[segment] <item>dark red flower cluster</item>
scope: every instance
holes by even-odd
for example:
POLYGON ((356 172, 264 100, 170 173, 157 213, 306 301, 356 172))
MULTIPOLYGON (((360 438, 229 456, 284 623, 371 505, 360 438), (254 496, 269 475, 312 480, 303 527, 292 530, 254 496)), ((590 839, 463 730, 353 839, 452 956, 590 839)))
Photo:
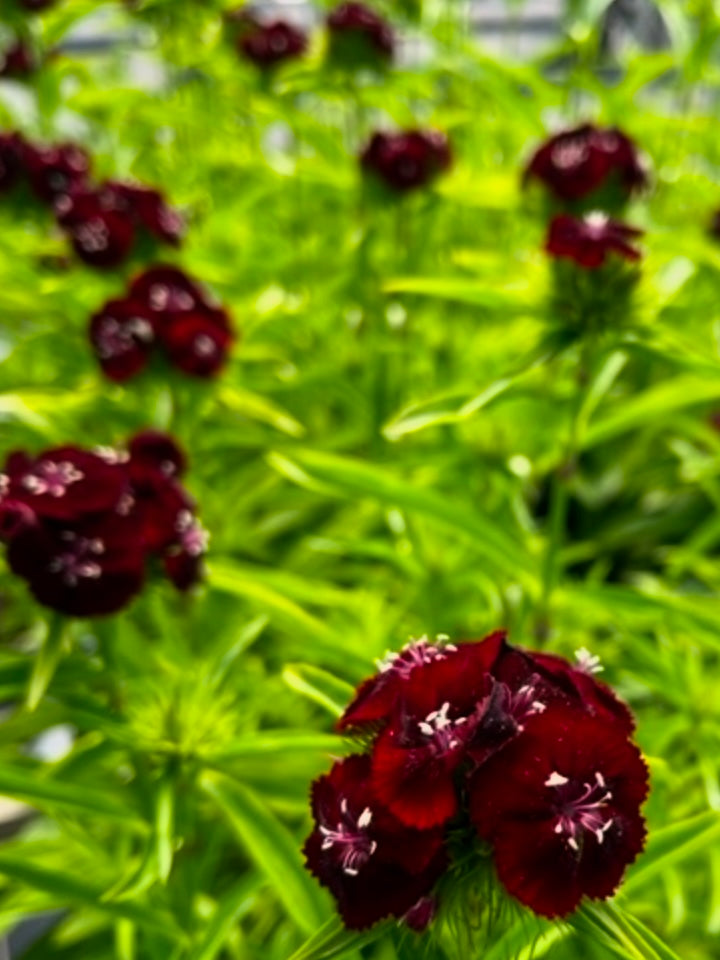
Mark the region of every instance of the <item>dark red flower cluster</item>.
POLYGON ((360 159, 363 169, 377 177, 392 190, 403 192, 425 186, 451 165, 451 152, 447 138, 443 133, 432 130, 411 130, 397 133, 376 132, 362 152, 360 159))
POLYGON ((346 925, 362 929, 387 916, 405 917, 416 930, 432 919, 433 887, 452 859, 451 835, 472 828, 491 849, 499 879, 510 894, 537 913, 549 917, 568 915, 585 898, 609 898, 644 844, 645 830, 640 808, 647 792, 647 767, 629 738, 635 725, 627 707, 592 674, 599 668, 597 659, 580 650, 576 666, 557 656, 526 651, 509 646, 502 631, 480 641, 457 645, 416 641, 382 665, 379 673, 363 683, 339 722, 339 728, 372 740, 371 752, 339 762, 313 785, 312 802, 315 827, 304 847, 308 868, 335 896, 346 925))
POLYGON ((326 19, 329 33, 329 48, 331 59, 340 66, 360 67, 365 66, 376 66, 392 59, 395 43, 393 32, 386 20, 366 5, 355 0, 348 0, 335 8, 326 19))
POLYGON ((51 205, 58 223, 68 236, 78 256, 89 265, 101 268, 113 268, 125 261, 142 238, 178 246, 184 224, 179 215, 168 207, 160 191, 136 184, 110 180, 97 185, 90 181, 90 158, 85 150, 73 144, 64 144, 48 147, 31 144, 17 133, 0 134, 0 193, 15 186, 25 178, 34 194, 43 202, 51 205))
POLYGON ((285 61, 297 58, 306 51, 308 43, 305 33, 291 23, 281 19, 264 20, 257 18, 253 11, 243 8, 226 13, 226 22, 230 28, 238 51, 243 56, 265 70, 275 67, 285 61))
POLYGON ((127 452, 106 448, 90 451, 74 446, 55 447, 34 457, 21 450, 9 454, 0 477, 0 538, 6 543, 9 569, 27 581, 37 601, 66 615, 82 617, 110 614, 122 608, 142 589, 148 559, 159 557, 168 577, 179 590, 186 590, 198 581, 208 536, 196 519, 194 503, 179 481, 185 467, 185 456, 171 437, 155 431, 145 431, 131 438, 127 452))
POLYGON ((525 180, 534 178, 542 182, 557 199, 567 202, 579 201, 607 188, 618 193, 621 200, 647 184, 647 175, 635 145, 626 135, 616 128, 598 128, 590 123, 554 135, 536 151, 525 171, 525 180))
POLYGON ((134 279, 124 297, 108 301, 91 319, 89 330, 90 341, 105 375, 117 382, 124 382, 139 373, 147 364, 156 346, 160 348, 173 366, 192 376, 209 377, 217 373, 225 363, 233 338, 229 316, 223 308, 211 303, 199 285, 178 268, 167 266, 153 266, 134 279))
POLYGON ((37 69, 37 61, 30 47, 23 40, 17 40, 0 53, 0 78, 21 79, 30 75, 37 69))
POLYGON ((616 254, 628 260, 635 261, 640 258, 640 252, 630 244, 642 235, 642 231, 619 222, 600 212, 593 212, 579 218, 564 214, 558 215, 551 220, 544 249, 554 257, 570 259, 586 269, 595 269, 604 265, 610 254, 616 254))

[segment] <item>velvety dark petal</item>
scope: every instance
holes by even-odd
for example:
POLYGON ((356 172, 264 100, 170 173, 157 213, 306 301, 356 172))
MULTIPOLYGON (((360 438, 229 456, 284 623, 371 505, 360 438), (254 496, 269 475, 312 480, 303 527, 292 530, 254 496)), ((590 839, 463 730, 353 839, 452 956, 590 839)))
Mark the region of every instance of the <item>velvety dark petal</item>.
POLYGON ((192 513, 194 506, 192 499, 178 483, 154 466, 141 465, 136 462, 132 470, 134 503, 133 512, 138 519, 145 549, 150 552, 162 552, 177 542, 179 534, 179 525, 184 514, 192 513))
POLYGON ((162 265, 158 265, 148 269, 134 279, 129 289, 129 298, 138 300, 146 305, 155 313, 169 315, 185 312, 201 312, 210 306, 203 292, 197 284, 178 268, 162 265))
POLYGON ((135 434, 130 440, 128 446, 130 457, 129 465, 131 480, 135 477, 135 469, 140 468, 137 482, 142 483, 144 475, 143 470, 148 467, 156 469, 168 477, 181 477, 187 468, 187 457, 175 439, 170 435, 161 431, 149 429, 135 434))
POLYGON ((240 36, 238 46, 243 55, 261 68, 273 67, 284 61, 296 58, 304 52, 307 46, 307 39, 301 31, 283 20, 274 20, 251 28, 240 36))
POLYGON ((200 377, 211 377, 218 373, 225 364, 232 339, 231 334, 218 323, 214 316, 209 316, 205 313, 178 314, 160 330, 160 337, 170 360, 177 368, 190 375, 200 377))
POLYGON ((125 203, 128 211, 137 225, 141 226, 157 239, 178 246, 182 235, 184 225, 182 219, 166 202, 161 192, 157 190, 130 183, 111 181, 110 185, 125 203))
POLYGON ((171 582, 179 591, 184 592, 192 588, 203 580, 203 564, 202 555, 195 555, 180 549, 171 549, 164 555, 163 560, 165 572, 171 582))
POLYGON ((52 203, 60 196, 86 184, 90 168, 90 157, 84 149, 74 144, 63 144, 51 147, 38 147, 24 142, 23 149, 23 163, 32 188, 40 199, 52 203))
POLYGON ((605 263, 610 253, 615 253, 629 260, 637 260, 640 256, 639 251, 632 247, 628 241, 642 235, 640 231, 613 220, 603 214, 593 213, 579 219, 568 215, 558 215, 551 221, 546 240, 546 251, 556 257, 571 259, 586 269, 597 269, 605 263))
POLYGON ((114 509, 127 491, 129 479, 125 465, 117 463, 110 463, 98 455, 74 446, 66 446, 49 450, 32 460, 16 455, 8 459, 6 470, 9 480, 9 495, 25 503, 40 517, 76 521, 90 514, 114 509))
POLYGON ((438 904, 437 898, 432 896, 424 896, 413 905, 408 912, 404 915, 403 920, 408 927, 417 933, 423 933, 429 926, 433 920, 437 912, 438 904))
POLYGON ((0 133, 0 193, 4 193, 17 185, 24 171, 23 157, 24 149, 24 142, 20 135, 13 133, 0 133))
POLYGON ((349 66, 373 65, 380 60, 386 60, 392 57, 394 50, 394 36, 390 25, 377 13, 362 3, 350 0, 336 7, 326 18, 330 36, 330 55, 338 65, 349 66))
POLYGON ((373 787, 379 798, 397 818, 407 825, 420 829, 427 829, 445 823, 454 816, 458 809, 458 802, 454 779, 454 773, 464 758, 463 744, 459 740, 457 746, 438 754, 429 746, 405 748, 397 745, 397 738, 391 729, 380 735, 375 745, 372 762, 372 779, 373 787))
POLYGON ((48 522, 24 530, 12 539, 8 547, 8 562, 13 572, 26 579, 35 598, 42 604, 70 616, 95 616, 113 613, 125 606, 141 588, 144 577, 144 557, 141 544, 133 525, 128 519, 117 515, 107 515, 72 526, 55 525, 48 522))
POLYGON ((154 325, 156 317, 143 302, 128 300, 111 300, 91 318, 89 330, 90 340, 101 367, 106 376, 117 382, 124 382, 139 373, 147 364, 155 339, 154 325))
POLYGON ((20 79, 28 76, 36 70, 37 63, 32 51, 23 41, 17 41, 0 54, 0 77, 15 78, 20 79))
POLYGON ((13 499, 5 498, 0 500, 0 541, 8 542, 25 530, 36 525, 37 517, 33 510, 24 503, 13 499))
POLYGON ((382 179, 389 188, 402 192, 424 186, 450 165, 451 157, 449 145, 446 137, 438 131, 411 130, 397 133, 375 133, 359 158, 363 169, 382 179))

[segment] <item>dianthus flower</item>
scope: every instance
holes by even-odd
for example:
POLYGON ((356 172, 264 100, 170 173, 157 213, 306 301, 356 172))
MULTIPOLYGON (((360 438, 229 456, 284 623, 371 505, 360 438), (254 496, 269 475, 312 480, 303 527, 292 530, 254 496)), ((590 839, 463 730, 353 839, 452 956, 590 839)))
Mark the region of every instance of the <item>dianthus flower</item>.
POLYGON ((619 192, 620 199, 624 199, 647 184, 647 174, 634 143, 617 128, 599 128, 589 123, 555 134, 536 151, 525 171, 525 179, 538 179, 559 200, 567 202, 580 201, 604 188, 619 192))
POLYGON ((76 187, 61 194, 55 201, 55 213, 58 222, 68 235, 78 256, 89 265, 101 268, 113 268, 125 261, 136 244, 138 233, 142 232, 156 240, 178 246, 182 231, 182 221, 177 213, 168 207, 159 191, 137 185, 113 181, 108 181, 97 187, 76 187))
POLYGON ((195 518, 194 504, 177 480, 186 460, 172 438, 153 431, 136 435, 130 442, 128 452, 105 448, 91 451, 75 446, 56 447, 33 457, 21 450, 10 454, 0 475, 0 538, 6 542, 9 569, 27 581, 38 602, 71 616, 92 616, 112 613, 124 607, 143 586, 148 559, 157 555, 174 584, 183 591, 198 580, 207 537, 195 518))
POLYGON ((335 8, 327 17, 327 23, 329 34, 329 48, 331 59, 339 66, 376 66, 392 59, 395 45, 393 31, 385 19, 363 3, 348 0, 335 8))
POLYGON ((61 195, 86 186, 90 170, 90 158, 87 152, 76 144, 68 143, 52 146, 42 147, 23 141, 23 166, 31 187, 40 200, 52 203, 61 195))
POLYGON ((251 19, 245 19, 245 26, 237 42, 238 49, 245 57, 261 68, 268 69, 276 66, 285 61, 297 58, 303 54, 307 47, 307 38, 301 30, 286 21, 278 19, 262 23, 251 19))
POLYGON ((596 269, 603 266, 610 255, 614 254, 633 262, 640 258, 640 252, 630 243, 642 235, 642 231, 611 219, 607 214, 600 212, 591 212, 580 218, 564 214, 556 215, 550 223, 545 246, 546 251, 555 257, 574 260, 577 264, 587 269, 596 269))
POLYGON ((377 177, 393 191, 404 192, 426 186, 441 172, 450 166, 451 156, 449 144, 444 134, 431 130, 411 130, 393 133, 376 132, 361 154, 360 161, 363 169, 377 177))
POLYGON ((378 674, 363 682, 338 723, 340 730, 361 736, 368 752, 350 758, 316 783, 312 792, 315 828, 305 848, 309 867, 333 893, 348 926, 366 926, 386 915, 401 916, 412 929, 423 929, 432 921, 437 905, 435 870, 422 891, 407 881, 407 900, 395 905, 381 859, 374 861, 378 876, 368 869, 381 843, 368 829, 380 812, 385 830, 397 837, 397 849, 403 849, 407 830, 421 837, 440 837, 447 864, 453 860, 453 836, 466 836, 473 830, 490 851, 499 880, 509 894, 540 915, 565 916, 587 898, 606 898, 616 890, 626 867, 642 849, 646 832, 640 809, 647 792, 647 768, 630 738, 635 723, 629 710, 597 676, 599 659, 580 649, 575 665, 555 655, 523 650, 508 644, 504 630, 479 641, 455 644, 423 638, 382 662, 378 674), (348 881, 365 869, 372 882, 368 887, 348 881))
POLYGON ((173 366, 192 376, 206 378, 215 375, 225 363, 233 338, 229 316, 225 310, 211 303, 200 287, 178 268, 157 265, 145 271, 132 282, 125 297, 109 301, 91 319, 89 333, 94 350, 105 375, 117 382, 124 382, 140 372, 146 365, 154 348, 160 349, 173 366))
POLYGON ((32 51, 25 42, 18 40, 0 54, 0 78, 6 78, 21 79, 30 75, 35 71, 37 63, 32 51))
POLYGON ((312 787, 312 810, 316 826, 303 847, 308 868, 334 895, 345 924, 350 928, 363 929, 388 916, 401 917, 409 913, 409 923, 419 926, 428 910, 425 900, 447 865, 442 832, 436 829, 420 831, 403 825, 382 804, 374 793, 370 780, 370 757, 357 755, 335 763, 330 772, 317 780, 312 787))

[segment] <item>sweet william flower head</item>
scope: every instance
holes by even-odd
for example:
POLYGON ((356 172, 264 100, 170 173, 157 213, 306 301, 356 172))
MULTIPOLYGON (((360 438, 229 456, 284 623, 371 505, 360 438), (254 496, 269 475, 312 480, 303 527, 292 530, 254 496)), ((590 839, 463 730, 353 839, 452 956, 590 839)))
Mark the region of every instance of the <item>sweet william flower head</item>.
POLYGON ((312 790, 312 808, 314 828, 304 847, 307 866, 320 882, 331 891, 346 925, 353 929, 363 929, 387 917, 402 917, 410 911, 427 913, 417 906, 421 899, 430 895, 435 884, 446 868, 447 861, 442 832, 436 829, 421 831, 406 827, 386 810, 373 791, 370 778, 370 757, 356 754, 336 763, 328 774, 315 781, 312 790))
POLYGON ((377 178, 388 188, 401 193, 426 186, 451 165, 451 153, 448 140, 443 133, 433 130, 410 130, 395 133, 376 132, 360 155, 360 160, 363 170, 377 178))
POLYGON ((300 57, 307 49, 307 38, 303 32, 286 20, 276 19, 263 23, 257 22, 251 23, 238 39, 238 49, 244 57, 262 69, 266 70, 276 67, 282 63, 300 57))
POLYGON ((395 45, 393 32, 389 24, 379 14, 363 3, 348 0, 337 6, 327 17, 327 23, 329 34, 329 52, 331 60, 339 67, 372 67, 383 66, 392 59, 395 45))
POLYGON ((136 233, 133 219, 111 191, 105 189, 82 186, 73 186, 61 194, 55 199, 54 208, 57 221, 67 234, 78 257, 88 265, 102 269, 112 269, 123 263, 129 256, 135 242, 136 233))
POLYGON ((103 372, 109 379, 119 383, 125 382, 139 373, 147 365, 155 340, 155 314, 145 303, 131 299, 118 299, 107 302, 91 319, 89 329, 89 338, 95 354, 103 372))
POLYGON ((640 809, 648 790, 648 770, 638 750, 618 728, 571 708, 556 706, 528 720, 524 732, 477 770, 469 784, 469 813, 481 837, 490 842, 499 879, 510 894, 537 913, 548 917, 565 916, 577 908, 584 897, 603 899, 613 895, 626 869, 644 847, 645 828, 640 809))
POLYGON ((563 131, 549 138, 534 154, 525 171, 525 180, 538 179, 557 200, 567 203, 575 203, 591 197, 601 191, 623 203, 632 193, 647 185, 647 175, 635 145, 624 133, 616 128, 600 128, 590 124, 583 124, 577 127, 563 131))
POLYGON ((21 79, 29 76, 37 69, 37 62, 30 47, 23 40, 19 40, 0 53, 0 78, 10 78, 21 79))
POLYGON ((554 257, 569 259, 586 269, 592 270, 604 266, 611 256, 620 257, 630 261, 640 260, 640 253, 631 243, 642 235, 642 231, 612 219, 605 213, 595 211, 578 218, 564 214, 555 216, 550 223, 545 246, 546 251, 554 257))
POLYGON ((36 195, 45 202, 52 203, 61 195, 86 186, 90 168, 90 158, 85 149, 71 142, 48 147, 42 147, 23 142, 23 165, 31 186, 36 195))

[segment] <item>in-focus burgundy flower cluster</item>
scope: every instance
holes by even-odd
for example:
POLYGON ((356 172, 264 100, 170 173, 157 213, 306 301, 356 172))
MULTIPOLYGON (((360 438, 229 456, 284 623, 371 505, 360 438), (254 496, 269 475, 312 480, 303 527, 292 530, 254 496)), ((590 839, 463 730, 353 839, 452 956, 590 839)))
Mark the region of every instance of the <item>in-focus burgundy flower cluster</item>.
POLYGON ((134 279, 124 297, 110 300, 91 318, 89 330, 90 341, 105 376, 117 382, 124 382, 138 374, 148 363, 152 354, 161 351, 173 366, 192 376, 206 378, 218 373, 225 362, 234 337, 228 313, 221 307, 212 303, 199 285, 178 268, 160 265, 151 267, 134 279))
POLYGON ((360 158, 361 165, 364 171, 378 179, 391 190, 402 193, 426 186, 450 166, 452 157, 448 140, 443 133, 433 130, 408 130, 397 132, 376 132, 362 152, 360 158))
POLYGON ((599 661, 582 650, 575 666, 557 656, 526 651, 510 646, 501 630, 480 641, 457 645, 425 639, 412 643, 382 665, 379 673, 363 683, 338 723, 339 730, 359 735, 370 751, 339 761, 312 785, 312 809, 315 825, 304 849, 308 868, 333 894, 347 927, 362 929, 388 916, 403 917, 416 930, 428 925, 437 907, 437 883, 446 873, 461 842, 465 861, 468 837, 475 836, 480 864, 482 848, 491 851, 498 879, 509 894, 541 916, 567 916, 586 898, 607 898, 615 891, 625 870, 643 848, 646 831, 640 809, 648 790, 648 771, 639 751, 630 739, 634 725, 629 709, 594 675, 599 661))
POLYGON ((98 268, 113 268, 124 262, 141 242, 179 244, 183 229, 182 218, 167 205, 160 191, 136 184, 110 180, 94 185, 90 178, 90 157, 84 149, 74 144, 39 146, 31 143, 18 133, 1 133, 0 138, 0 194, 27 182, 34 196, 51 207, 58 223, 67 235, 76 253, 85 263, 98 268))
POLYGON ((525 170, 524 181, 536 180, 542 183, 553 199, 565 211, 551 218, 544 248, 551 256, 574 261, 580 268, 595 270, 605 265, 612 254, 635 262, 641 255, 630 243, 642 235, 642 231, 624 224, 605 211, 620 211, 631 196, 647 185, 647 172, 634 144, 624 133, 615 128, 598 128, 588 123, 554 135, 537 150, 525 170))
POLYGON ((26 580, 34 597, 44 605, 66 615, 81 617, 111 614, 126 606, 143 586, 149 559, 159 558, 169 579, 180 590, 187 590, 199 580, 208 537, 195 516, 195 505, 180 481, 186 465, 185 456, 171 436, 147 430, 131 438, 127 451, 104 448, 91 451, 75 446, 56 447, 34 457, 23 451, 11 452, 0 475, 0 539, 6 543, 8 564, 14 573, 26 580))

